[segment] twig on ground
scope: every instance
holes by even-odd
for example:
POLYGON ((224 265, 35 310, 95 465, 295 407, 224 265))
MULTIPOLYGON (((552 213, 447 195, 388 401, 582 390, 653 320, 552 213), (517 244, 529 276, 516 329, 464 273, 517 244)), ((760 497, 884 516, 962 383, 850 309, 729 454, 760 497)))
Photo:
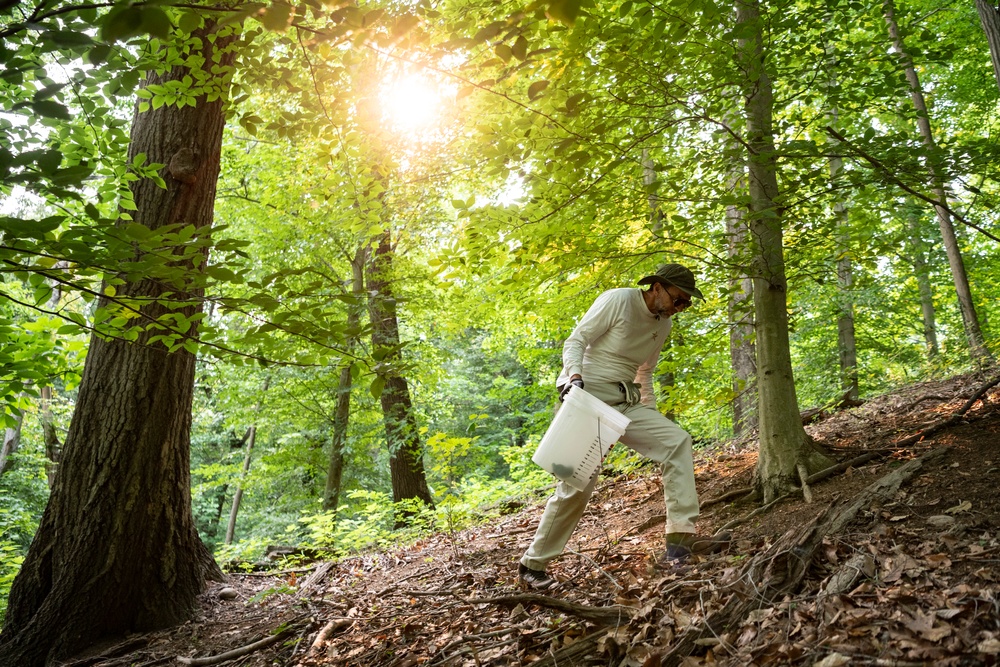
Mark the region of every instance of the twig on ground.
POLYGON ((612 583, 618 590, 622 590, 622 586, 592 559, 584 554, 573 550, 567 547, 563 550, 586 560, 612 583))
POLYGON ((532 604, 553 609, 597 623, 607 625, 618 625, 629 620, 636 612, 636 608, 619 605, 613 605, 605 607, 597 607, 577 604, 560 599, 538 594, 527 593, 516 595, 488 598, 459 598, 466 604, 486 604, 504 606, 515 606, 519 604, 532 604))
POLYGON ((738 497, 742 498, 753 494, 755 490, 753 487, 741 487, 729 491, 721 495, 707 500, 701 503, 700 507, 703 508, 713 505, 725 502, 738 497))

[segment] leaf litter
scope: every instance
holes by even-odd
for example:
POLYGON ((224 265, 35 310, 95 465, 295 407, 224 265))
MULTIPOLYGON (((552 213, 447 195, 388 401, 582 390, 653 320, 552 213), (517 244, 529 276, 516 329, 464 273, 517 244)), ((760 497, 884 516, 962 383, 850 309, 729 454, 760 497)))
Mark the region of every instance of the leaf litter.
POLYGON ((793 497, 747 519, 756 506, 744 499, 710 502, 750 484, 757 454, 751 442, 727 442, 696 454, 696 476, 704 505, 700 530, 707 533, 736 520, 730 552, 705 558, 677 570, 661 571, 653 566, 664 547, 661 482, 652 467, 603 478, 567 550, 548 570, 563 583, 544 595, 521 591, 516 580, 517 562, 531 538, 545 498, 521 511, 455 534, 440 534, 390 552, 373 553, 275 574, 230 574, 228 582, 205 591, 195 619, 179 627, 111 642, 66 664, 73 667, 149 667, 166 664, 314 667, 376 667, 516 665, 614 665, 620 667, 657 667, 663 665, 936 665, 994 665, 1000 657, 1000 497, 1000 389, 988 391, 959 419, 902 449, 895 444, 958 412, 986 378, 976 374, 912 386, 871 400, 858 408, 827 414, 806 428, 812 437, 842 459, 881 449, 885 455, 812 485, 813 503, 793 497), (818 536, 814 527, 909 462, 939 449, 944 455, 928 461, 890 493, 872 496, 843 527, 818 536))

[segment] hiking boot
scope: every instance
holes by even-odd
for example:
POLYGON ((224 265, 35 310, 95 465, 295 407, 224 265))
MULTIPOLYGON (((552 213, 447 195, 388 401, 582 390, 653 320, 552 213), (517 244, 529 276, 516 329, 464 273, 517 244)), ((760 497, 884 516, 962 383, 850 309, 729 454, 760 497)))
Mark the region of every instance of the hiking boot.
POLYGON ((524 587, 536 590, 546 590, 552 587, 557 583, 555 579, 551 577, 543 570, 534 570, 529 568, 523 564, 519 564, 518 573, 520 582, 524 587))
POLYGON ((732 533, 726 532, 711 536, 702 536, 692 533, 667 533, 667 547, 668 553, 672 546, 685 548, 691 553, 698 555, 716 553, 724 550, 730 546, 732 539, 732 533))
POLYGON ((690 548, 682 544, 672 544, 668 543, 665 552, 657 562, 656 567, 664 569, 678 568, 686 564, 689 560, 692 552, 690 548))

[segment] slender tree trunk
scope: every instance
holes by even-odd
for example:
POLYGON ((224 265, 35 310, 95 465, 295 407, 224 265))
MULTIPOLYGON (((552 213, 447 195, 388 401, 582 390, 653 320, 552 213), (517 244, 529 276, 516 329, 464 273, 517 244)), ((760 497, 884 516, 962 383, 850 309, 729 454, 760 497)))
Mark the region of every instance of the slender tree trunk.
POLYGON ((9 471, 13 465, 12 455, 16 452, 19 447, 21 438, 23 421, 23 411, 15 417, 16 423, 15 427, 4 429, 3 441, 0 447, 0 476, 9 471))
MULTIPOLYGON (((835 189, 836 199, 833 208, 836 223, 838 300, 837 306, 838 344, 842 397, 846 400, 858 400, 859 394, 855 326, 855 309, 852 291, 854 279, 850 248, 849 214, 841 191, 835 189)), ((843 168, 843 160, 835 155, 829 159, 829 171, 831 183, 835 186, 843 168)), ((838 112, 834 106, 830 111, 832 127, 836 127, 838 112)))
MULTIPOLYGON (((748 434, 757 428, 756 352, 754 339, 753 306, 753 284, 747 268, 748 231, 741 208, 733 203, 725 207, 727 254, 730 264, 729 294, 727 306, 729 325, 730 358, 733 375, 732 386, 734 397, 732 403, 734 435, 738 437, 748 434)), ((742 148, 734 139, 730 139, 728 148, 733 154, 733 165, 728 175, 727 190, 739 199, 746 194, 746 165, 741 156, 742 148)))
POLYGON ((374 353, 381 356, 381 364, 385 369, 378 375, 384 382, 380 396, 387 442, 390 452, 390 467, 394 503, 409 499, 417 499, 430 506, 434 505, 425 476, 420 438, 407 382, 396 367, 401 361, 399 332, 395 298, 391 283, 393 253, 390 230, 386 229, 377 239, 377 247, 372 261, 368 263, 367 287, 369 295, 369 308, 372 326, 372 344, 374 353))
MULTIPOLYGON (((992 363, 992 356, 986 347, 975 308, 963 260, 949 212, 941 206, 935 206, 936 213, 958 298, 971 356, 975 362, 988 365, 992 363)), ((906 49, 896 21, 894 0, 883 0, 883 14, 893 46, 903 67, 910 89, 912 102, 917 112, 917 123, 924 145, 928 151, 927 163, 935 198, 944 205, 948 202, 943 175, 939 172, 934 154, 936 146, 931 127, 929 114, 920 83, 913 61, 906 49)))
MULTIPOLYGON (((647 195, 647 200, 649 207, 649 229, 655 236, 661 232, 663 227, 663 214, 660 204, 660 198, 656 191, 657 176, 654 163, 649 157, 647 149, 643 149, 641 160, 643 169, 643 180, 647 195)), ((662 392, 672 399, 672 393, 676 385, 674 372, 667 371, 656 375, 656 381, 662 392)), ((668 358, 668 364, 672 354, 673 341, 668 338, 661 352, 661 358, 668 358)), ((670 400, 664 414, 668 418, 672 420, 676 417, 673 410, 674 401, 670 400)))
MULTIPOLYGON (((331 452, 326 481, 323 503, 323 510, 335 512, 339 505, 344 465, 344 449, 346 445, 350 414, 350 404, 352 385, 351 365, 342 367, 339 377, 333 427, 331 452)), ((356 301, 348 305, 347 318, 348 331, 358 331, 360 327, 360 312, 364 305, 364 268, 367 261, 368 249, 366 245, 358 248, 351 263, 352 273, 352 296, 356 301)), ((356 344, 356 338, 352 333, 347 340, 347 351, 352 353, 356 344)))
MULTIPOLYGON (((0 666, 37 667, 55 663, 94 643, 132 631, 146 631, 173 625, 189 619, 206 576, 221 579, 222 574, 197 535, 191 509, 190 470, 190 434, 195 356, 184 349, 171 353, 150 338, 158 332, 146 330, 135 343, 92 337, 77 400, 51 497, 23 565, 13 585, 0 642, 0 666)), ((224 123, 223 102, 199 98, 194 106, 166 106, 134 115, 128 161, 143 152, 149 161, 171 165, 164 172, 166 189, 147 179, 130 183, 137 209, 132 215, 134 221, 153 230, 176 223, 201 229, 212 223, 224 123)), ((173 308, 159 301, 171 297, 198 303, 201 292, 155 279, 140 279, 117 286, 118 298, 133 298, 148 304, 141 311, 152 319, 174 312, 189 318, 199 310, 190 304, 173 308)), ((224 73, 232 57, 225 53, 226 36, 209 41, 204 30, 199 54, 208 64, 219 63, 224 73)), ((190 72, 179 65, 168 71, 151 73, 146 85, 178 81, 190 72)), ((193 267, 192 255, 179 255, 175 267, 193 267)), ((215 80, 225 92, 225 78, 215 80)), ((111 306, 106 296, 99 305, 111 306)), ((207 250, 196 258, 204 262, 207 250)))
MULTIPOLYGON (((231 545, 234 538, 237 519, 241 503, 245 483, 248 477, 252 459, 252 455, 255 444, 257 429, 256 425, 251 425, 244 439, 246 443, 245 455, 240 477, 235 490, 224 540, 224 544, 231 545)), ((263 404, 263 399, 269 387, 270 377, 268 376, 264 380, 258 400, 254 410, 255 415, 259 413, 263 404)))
POLYGON ((737 27, 747 37, 738 41, 737 60, 743 71, 747 143, 749 152, 748 181, 750 198, 749 229, 754 245, 753 285, 758 379, 760 449, 756 473, 756 484, 766 503, 797 485, 797 465, 804 464, 809 471, 817 470, 829 461, 813 448, 800 420, 790 356, 785 269, 783 255, 782 224, 772 126, 773 93, 765 62, 763 29, 758 0, 737 0, 735 4, 737 27))
POLYGON ((241 504, 244 484, 248 476, 251 465, 253 448, 254 448, 256 436, 256 425, 251 425, 248 430, 248 434, 244 460, 239 481, 235 489, 224 539, 224 544, 228 545, 233 543, 238 514, 241 504))
POLYGON ((985 0, 975 0, 976 7, 988 42, 994 74, 999 89, 1000 87, 1000 13, 997 6, 985 0))
POLYGON ((926 249, 921 234, 921 223, 920 208, 914 204, 907 207, 907 217, 909 230, 908 243, 910 250, 911 261, 918 286, 921 308, 924 336, 928 359, 933 360, 939 355, 939 346, 936 333, 935 310, 933 299, 933 293, 929 275, 929 269, 926 258, 926 249))
POLYGON ((46 456, 46 475, 48 486, 53 487, 57 468, 62 456, 62 446, 58 438, 54 417, 52 411, 52 387, 46 386, 40 390, 39 411, 39 416, 46 456))

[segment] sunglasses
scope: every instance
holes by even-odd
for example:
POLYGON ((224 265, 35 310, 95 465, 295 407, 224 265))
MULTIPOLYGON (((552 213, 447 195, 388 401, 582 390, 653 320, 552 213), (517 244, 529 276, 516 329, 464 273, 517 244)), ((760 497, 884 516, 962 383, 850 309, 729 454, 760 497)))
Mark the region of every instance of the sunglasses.
POLYGON ((685 309, 690 306, 691 306, 692 302, 690 299, 684 296, 679 297, 675 297, 673 301, 675 309, 681 310, 685 309))

